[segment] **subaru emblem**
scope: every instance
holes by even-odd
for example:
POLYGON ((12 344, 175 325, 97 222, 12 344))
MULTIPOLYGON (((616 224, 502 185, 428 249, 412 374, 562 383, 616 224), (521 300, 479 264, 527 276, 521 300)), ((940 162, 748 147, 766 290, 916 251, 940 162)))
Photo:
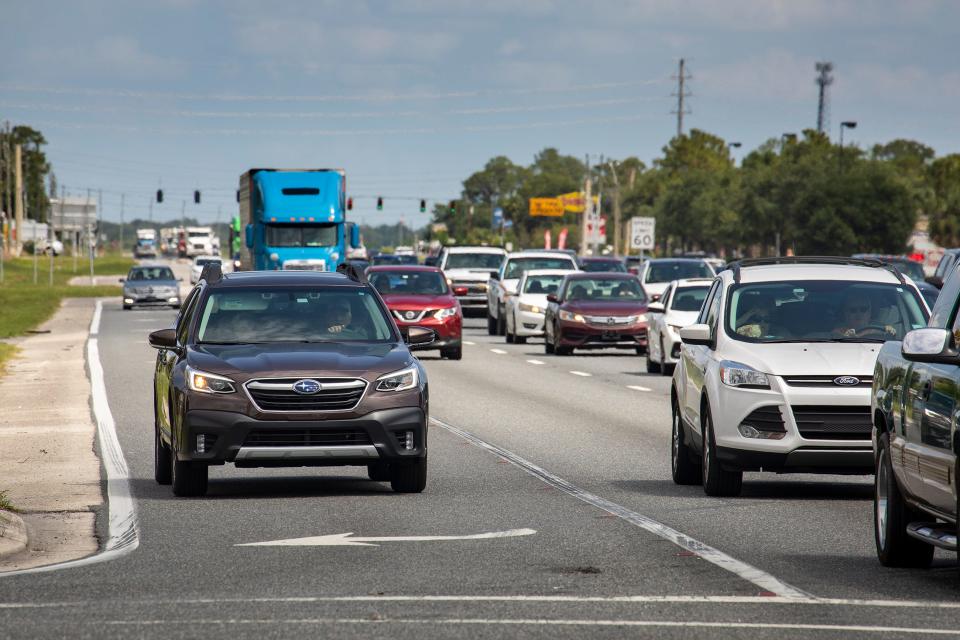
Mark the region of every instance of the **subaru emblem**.
POLYGON ((304 395, 312 395, 318 393, 322 387, 317 381, 309 379, 303 379, 293 383, 293 389, 296 393, 304 395))
POLYGON ((856 377, 852 376, 841 376, 834 378, 833 382, 837 385, 842 386, 854 386, 860 384, 860 379, 856 377))

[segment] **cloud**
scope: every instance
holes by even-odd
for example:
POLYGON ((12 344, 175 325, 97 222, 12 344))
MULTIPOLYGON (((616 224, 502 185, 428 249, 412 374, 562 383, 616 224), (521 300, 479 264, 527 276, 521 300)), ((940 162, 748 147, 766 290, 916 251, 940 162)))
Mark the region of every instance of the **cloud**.
POLYGON ((25 54, 32 63, 48 68, 56 68, 65 73, 110 77, 116 76, 127 77, 164 77, 176 75, 183 70, 184 64, 176 59, 159 56, 144 50, 139 41, 133 37, 122 35, 107 35, 88 43, 79 42, 71 45, 48 47, 41 49, 32 49, 25 54))
POLYGON ((727 97, 735 96, 744 99, 766 99, 776 102, 795 102, 808 101, 817 91, 814 81, 816 59, 780 49, 772 49, 758 56, 752 56, 732 63, 712 65, 706 64, 698 69, 695 63, 691 68, 694 77, 692 86, 696 94, 698 86, 703 87, 706 93, 727 97))

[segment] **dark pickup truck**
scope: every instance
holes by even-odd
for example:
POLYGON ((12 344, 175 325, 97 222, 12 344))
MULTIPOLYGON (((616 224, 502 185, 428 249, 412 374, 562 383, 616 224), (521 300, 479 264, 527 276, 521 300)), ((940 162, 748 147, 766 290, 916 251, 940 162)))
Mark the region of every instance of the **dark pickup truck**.
POLYGON ((874 374, 871 403, 874 420, 873 439, 875 458, 874 527, 877 552, 880 562, 886 566, 909 567, 929 567, 936 546, 956 553, 958 533, 958 460, 960 456, 960 301, 960 270, 955 270, 944 286, 927 326, 907 333, 902 342, 887 342, 880 351, 874 374))

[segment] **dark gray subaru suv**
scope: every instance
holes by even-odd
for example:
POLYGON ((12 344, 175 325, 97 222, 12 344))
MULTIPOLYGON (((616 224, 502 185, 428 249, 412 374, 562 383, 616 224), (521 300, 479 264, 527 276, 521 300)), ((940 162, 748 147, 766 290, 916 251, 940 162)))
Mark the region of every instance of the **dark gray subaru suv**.
POLYGON ((218 265, 209 265, 185 301, 174 328, 152 332, 149 343, 159 350, 154 379, 155 447, 155 481, 172 485, 177 496, 196 496, 206 494, 209 466, 230 463, 240 467, 366 465, 372 480, 388 481, 397 492, 420 492, 425 488, 427 468, 428 387, 425 371, 406 346, 427 344, 436 338, 430 328, 411 328, 405 344, 381 298, 359 273, 347 266, 344 273, 263 271, 222 274, 218 265))

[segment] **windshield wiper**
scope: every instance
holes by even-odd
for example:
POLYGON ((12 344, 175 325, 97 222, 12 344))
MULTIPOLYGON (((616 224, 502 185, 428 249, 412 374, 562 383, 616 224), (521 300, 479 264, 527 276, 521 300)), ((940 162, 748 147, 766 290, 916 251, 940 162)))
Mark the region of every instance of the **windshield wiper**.
POLYGON ((259 343, 243 341, 202 341, 197 344, 210 345, 240 345, 259 344, 259 343))

